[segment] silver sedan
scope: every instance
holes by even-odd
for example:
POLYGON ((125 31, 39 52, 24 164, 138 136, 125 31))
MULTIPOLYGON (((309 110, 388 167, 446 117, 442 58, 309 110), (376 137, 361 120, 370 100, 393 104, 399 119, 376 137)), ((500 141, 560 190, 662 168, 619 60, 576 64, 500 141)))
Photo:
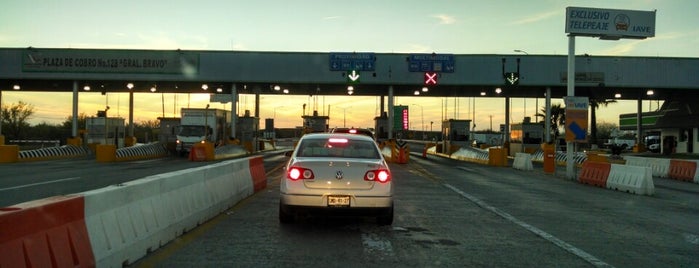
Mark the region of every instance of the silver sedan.
POLYGON ((338 215, 375 216, 379 225, 390 225, 393 221, 393 185, 391 172, 375 141, 368 136, 332 133, 306 134, 300 139, 285 168, 285 172, 280 184, 280 194, 279 219, 281 223, 289 223, 294 221, 299 214, 328 213, 332 215, 338 215))

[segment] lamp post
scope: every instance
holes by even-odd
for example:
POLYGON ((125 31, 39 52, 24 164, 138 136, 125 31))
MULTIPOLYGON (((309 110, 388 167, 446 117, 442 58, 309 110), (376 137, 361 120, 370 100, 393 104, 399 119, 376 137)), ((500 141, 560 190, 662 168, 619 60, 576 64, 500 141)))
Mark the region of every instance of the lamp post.
POLYGON ((346 108, 341 107, 337 107, 343 110, 343 127, 346 127, 346 109, 351 108, 351 106, 349 107, 344 107, 346 108))

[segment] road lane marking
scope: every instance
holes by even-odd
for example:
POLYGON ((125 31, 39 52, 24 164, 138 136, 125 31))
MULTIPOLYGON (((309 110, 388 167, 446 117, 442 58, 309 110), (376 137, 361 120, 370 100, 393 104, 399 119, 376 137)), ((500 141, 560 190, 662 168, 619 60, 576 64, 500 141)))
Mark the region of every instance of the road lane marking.
POLYGON ((489 211, 539 236, 561 248, 581 258, 596 267, 613 267, 613 266, 604 262, 590 254, 552 235, 525 222, 520 220, 509 214, 497 208, 492 206, 481 200, 471 195, 466 193, 455 187, 449 184, 445 184, 443 185, 484 209, 489 211))
POLYGON ((82 177, 70 177, 72 178, 68 178, 50 181, 43 182, 30 184, 18 186, 13 187, 5 188, 0 189, 0 191, 3 191, 12 190, 24 188, 41 185, 67 181, 80 179, 82 177))

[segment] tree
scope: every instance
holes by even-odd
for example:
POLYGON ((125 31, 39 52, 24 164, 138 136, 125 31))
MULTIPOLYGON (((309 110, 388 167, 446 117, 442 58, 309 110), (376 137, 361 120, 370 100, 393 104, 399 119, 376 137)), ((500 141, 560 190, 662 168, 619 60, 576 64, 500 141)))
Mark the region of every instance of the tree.
MULTIPOLYGON (((85 129, 86 127, 86 123, 88 116, 83 112, 81 112, 78 116, 78 129, 85 129)), ((67 116, 65 121, 61 124, 64 129, 72 129, 73 118, 72 114, 71 116, 67 116)))
POLYGON ((27 122, 34 113, 34 106, 19 100, 17 104, 13 103, 8 107, 3 107, 2 110, 1 122, 2 124, 2 130, 8 134, 8 139, 21 139, 24 131, 28 129, 30 125, 27 122))
MULTIPOLYGON (((552 104, 551 107, 551 116, 550 120, 551 126, 550 132, 554 137, 554 142, 558 140, 558 136, 560 135, 560 127, 565 127, 565 108, 562 107, 561 104, 552 104)), ((546 107, 542 107, 541 111, 542 113, 535 115, 537 116, 546 117, 546 107)))
POLYGON ((602 104, 605 108, 609 103, 616 103, 616 100, 602 99, 597 99, 589 98, 589 102, 591 110, 590 119, 590 144, 595 144, 599 145, 597 140, 598 136, 596 117, 596 111, 602 104))

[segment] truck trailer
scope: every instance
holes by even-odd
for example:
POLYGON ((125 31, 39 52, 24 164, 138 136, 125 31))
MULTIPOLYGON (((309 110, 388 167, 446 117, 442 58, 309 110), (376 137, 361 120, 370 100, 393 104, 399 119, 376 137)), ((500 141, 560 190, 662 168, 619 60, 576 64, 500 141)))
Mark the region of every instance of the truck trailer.
POLYGON ((182 108, 179 130, 177 132, 176 150, 180 155, 184 155, 188 154, 194 144, 199 143, 210 142, 216 144, 222 144, 229 135, 231 122, 230 111, 219 109, 197 108, 182 108))

